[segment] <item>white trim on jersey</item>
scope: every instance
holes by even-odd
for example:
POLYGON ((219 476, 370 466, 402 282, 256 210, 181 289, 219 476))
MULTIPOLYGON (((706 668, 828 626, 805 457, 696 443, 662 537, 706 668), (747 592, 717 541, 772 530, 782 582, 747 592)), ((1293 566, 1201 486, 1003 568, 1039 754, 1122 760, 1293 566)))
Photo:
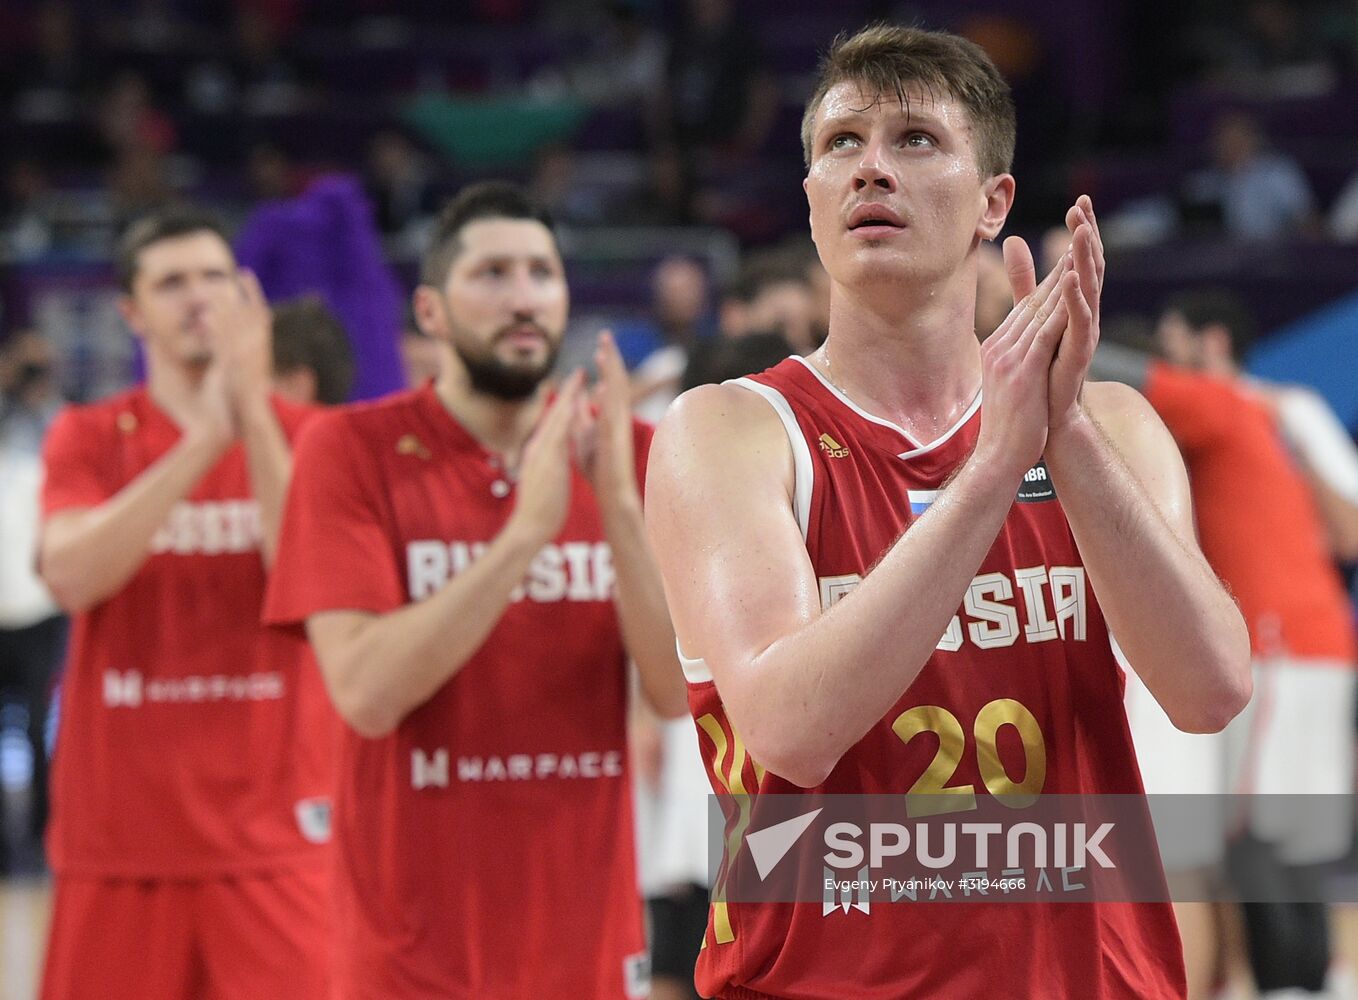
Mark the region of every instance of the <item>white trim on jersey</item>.
POLYGON ((1117 664, 1126 672, 1134 672, 1134 669, 1111 631, 1109 631, 1108 636, 1111 651, 1117 664))
POLYGON ((731 380, 728 384, 738 385, 754 392, 766 400, 776 412, 789 439, 794 461, 794 511, 803 539, 807 539, 814 472, 810 448, 788 402, 779 390, 744 377, 731 380))
POLYGON ((703 658, 690 658, 684 653, 676 638, 676 652, 682 668, 686 681, 693 684, 709 682, 714 679, 710 669, 703 658))
POLYGON ((831 382, 813 365, 803 357, 793 356, 794 360, 805 366, 832 395, 863 419, 894 431, 900 435, 911 445, 911 449, 897 455, 900 459, 910 459, 931 452, 949 441, 972 417, 981 404, 981 394, 980 389, 961 417, 943 434, 928 444, 921 444, 903 428, 888 420, 876 416, 863 409, 831 382))

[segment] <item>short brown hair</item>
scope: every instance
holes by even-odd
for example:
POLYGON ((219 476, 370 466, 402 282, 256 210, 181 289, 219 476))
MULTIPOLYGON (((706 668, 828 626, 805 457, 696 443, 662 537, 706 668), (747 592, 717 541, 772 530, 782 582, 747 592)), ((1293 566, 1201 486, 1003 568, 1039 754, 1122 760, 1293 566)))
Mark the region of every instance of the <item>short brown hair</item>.
POLYGON ((1012 165, 1016 130, 1015 110, 1009 85, 984 50, 973 42, 952 34, 878 23, 851 35, 842 32, 834 41, 819 67, 816 85, 803 116, 801 131, 806 166, 811 164, 813 121, 828 90, 845 81, 859 83, 866 94, 894 95, 908 107, 907 87, 918 84, 933 97, 948 95, 966 107, 974 129, 977 163, 984 177, 1008 172, 1012 165))
POLYGON ((466 186, 439 214, 430 243, 422 259, 420 282, 438 288, 447 280, 449 270, 462 249, 460 236, 464 228, 474 222, 485 219, 533 220, 539 222, 555 235, 554 221, 546 208, 537 203, 522 186, 502 181, 487 181, 466 186))
POLYGON ((161 241, 206 232, 213 233, 229 245, 224 228, 216 215, 192 206, 176 204, 152 212, 135 220, 119 238, 115 255, 115 267, 119 284, 124 292, 130 294, 139 269, 141 252, 151 245, 161 241))
POLYGON ((318 295, 308 295, 281 303, 274 308, 272 330, 273 367, 276 374, 285 375, 302 368, 312 370, 316 379, 316 401, 329 406, 347 401, 353 380, 354 361, 347 333, 342 323, 318 295))

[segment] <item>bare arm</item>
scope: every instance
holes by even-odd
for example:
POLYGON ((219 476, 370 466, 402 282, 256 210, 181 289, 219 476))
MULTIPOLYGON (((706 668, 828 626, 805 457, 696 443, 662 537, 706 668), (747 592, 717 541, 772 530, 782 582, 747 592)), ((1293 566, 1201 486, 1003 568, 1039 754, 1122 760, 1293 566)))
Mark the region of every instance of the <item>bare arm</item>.
POLYGON ((513 520, 481 556, 429 598, 383 615, 353 610, 326 611, 307 617, 306 628, 332 699, 341 716, 360 734, 375 739, 392 731, 406 715, 429 699, 449 680, 458 673, 486 639, 507 608, 513 588, 522 582, 544 539, 513 520))
POLYGON ((172 508, 187 495, 218 459, 231 438, 225 424, 215 428, 203 427, 187 431, 171 449, 110 499, 92 508, 63 510, 44 523, 39 546, 39 572, 59 604, 70 613, 80 613, 106 600, 125 586, 147 558, 153 537, 166 522, 172 508))
MULTIPOLYGON (((1051 368, 1046 462, 1110 630, 1135 669, 1177 728, 1195 732, 1217 732, 1247 704, 1252 690, 1249 637, 1242 616, 1196 545, 1186 473, 1172 438, 1141 395, 1121 385, 1084 383, 1098 344, 1103 257, 1091 201, 1083 196, 1068 214, 1075 268, 1085 294, 1071 301, 1070 320, 1051 368)), ((1023 269, 1011 270, 1016 293, 1023 291, 1023 269)), ((1026 248, 1005 246, 1017 257, 1028 257, 1026 248)))
POLYGON ((656 562, 646 537, 641 504, 632 505, 621 505, 604 515, 605 533, 611 547, 617 580, 615 598, 624 644, 638 671, 641 693, 650 709, 663 718, 682 716, 688 708, 682 669, 677 659, 674 630, 656 562))
POLYGON ((627 372, 610 334, 601 334, 595 358, 601 377, 594 393, 597 417, 582 398, 576 417, 576 446, 583 473, 589 479, 600 508, 616 575, 615 601, 625 646, 637 668, 641 693, 652 710, 663 718, 683 715, 687 707, 685 684, 675 649, 675 636, 659 572, 645 533, 641 495, 637 483, 627 372))
POLYGON ((581 379, 573 377, 546 413, 525 450, 515 509, 507 524, 482 555, 425 600, 382 614, 350 610, 325 611, 307 617, 307 630, 332 699, 341 716, 358 732, 373 739, 391 732, 413 710, 428 700, 470 660, 502 616, 515 586, 522 583, 537 552, 558 533, 566 516, 570 492, 569 426, 581 379))
POLYGON ((241 409, 239 414, 240 434, 245 453, 252 494, 259 503, 263 540, 262 555, 266 566, 271 565, 277 549, 284 501, 291 470, 291 455, 286 438, 267 396, 262 396, 241 409))
POLYGON ((816 577, 792 510, 793 466, 786 435, 768 403, 739 387, 704 386, 683 396, 662 423, 653 447, 647 493, 648 524, 684 653, 705 659, 733 722, 754 757, 773 772, 807 788, 821 783, 839 760, 890 708, 917 676, 939 641, 1004 521, 1024 472, 1037 460, 1046 433, 1046 373, 1064 318, 1065 271, 1057 271, 983 346, 986 405, 977 449, 925 514, 892 546, 857 588, 822 614, 816 577))
POLYGON ((1205 559, 1196 543, 1188 479, 1173 439, 1143 397, 1130 388, 1114 383, 1085 384, 1086 419, 1074 421, 1050 439, 1045 459, 1109 627, 1132 666, 1178 728, 1191 732, 1217 732, 1246 705, 1251 691, 1249 636, 1238 608, 1205 559))
POLYGON ((239 273, 240 296, 216 314, 214 351, 220 353, 226 367, 235 423, 245 452, 252 493, 259 505, 263 537, 262 554, 266 566, 271 565, 276 552, 285 496, 291 469, 291 456, 287 441, 270 401, 272 349, 272 316, 256 276, 247 270, 239 273))

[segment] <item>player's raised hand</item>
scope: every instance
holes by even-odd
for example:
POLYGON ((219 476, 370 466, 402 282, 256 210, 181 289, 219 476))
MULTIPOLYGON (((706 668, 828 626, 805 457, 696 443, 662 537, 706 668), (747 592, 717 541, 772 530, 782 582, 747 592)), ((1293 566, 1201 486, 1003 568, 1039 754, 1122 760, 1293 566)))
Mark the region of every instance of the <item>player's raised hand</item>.
POLYGON ((518 472, 516 505, 510 523, 544 545, 557 535, 563 526, 569 507, 571 484, 571 426, 582 393, 583 372, 577 370, 565 382, 553 400, 549 403, 525 446, 518 472))
POLYGON ((1034 272, 1031 252, 1024 241, 1013 236, 1004 243, 1006 267, 1016 292, 1016 305, 993 335, 981 345, 984 406, 976 455, 1020 475, 1039 459, 1047 439, 1049 411, 1049 380, 1051 364, 1067 322, 1067 288, 1075 278, 1068 253, 1037 287, 1018 297, 1017 290, 1024 281, 1030 284, 1034 272))
POLYGON ((582 394, 577 404, 573 430, 577 461, 603 507, 638 498, 632 425, 630 385, 623 361, 610 332, 605 330, 599 334, 594 360, 600 377, 590 394, 582 394))
POLYGON ((214 356, 203 378, 194 392, 181 402, 175 417, 182 422, 185 435, 223 451, 239 434, 239 424, 232 403, 228 382, 227 366, 221 356, 214 356))
POLYGON ((1100 301, 1105 269, 1103 249, 1091 200, 1082 195, 1067 213, 1066 222, 1072 234, 1073 269, 1079 281, 1064 292, 1068 323, 1052 365, 1049 392, 1050 405, 1049 424, 1052 431, 1057 433, 1079 416, 1080 394, 1099 340, 1100 301))
POLYGON ((211 320, 214 356, 223 362, 232 404, 238 413, 249 406, 266 402, 272 386, 272 314, 257 278, 251 271, 243 269, 238 274, 239 293, 229 295, 215 307, 211 320))
MULTIPOLYGON (((1060 339, 1049 380, 1049 427, 1058 431, 1078 415, 1080 393, 1098 343, 1100 303, 1105 271, 1104 253, 1091 198, 1082 194, 1067 212, 1065 221, 1072 238, 1068 254, 1077 280, 1068 279, 1064 294, 1067 326, 1060 339)), ((1011 238, 1004 245, 1006 266, 1016 303, 1035 290, 1035 269, 1031 253, 1022 241, 1011 238)))

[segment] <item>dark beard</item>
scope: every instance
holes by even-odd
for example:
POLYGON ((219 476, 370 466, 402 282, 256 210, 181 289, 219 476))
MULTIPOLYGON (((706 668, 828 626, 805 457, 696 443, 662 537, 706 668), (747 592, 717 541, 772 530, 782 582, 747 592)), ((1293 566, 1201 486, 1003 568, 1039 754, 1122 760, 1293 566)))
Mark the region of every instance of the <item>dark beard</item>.
POLYGON ((473 357, 457 348, 457 352, 467 372, 472 390, 507 402, 521 402, 532 396, 554 367, 556 355, 554 350, 540 369, 523 368, 506 365, 494 356, 473 357))

